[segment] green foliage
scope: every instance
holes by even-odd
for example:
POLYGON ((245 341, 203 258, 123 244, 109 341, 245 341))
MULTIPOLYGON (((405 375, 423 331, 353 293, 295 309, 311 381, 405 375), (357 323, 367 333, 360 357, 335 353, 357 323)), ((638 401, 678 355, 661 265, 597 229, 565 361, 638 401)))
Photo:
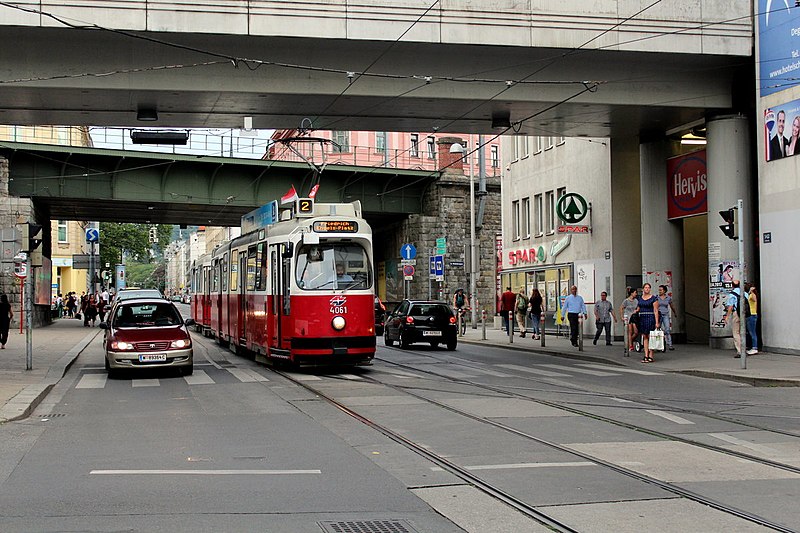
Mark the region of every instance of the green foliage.
POLYGON ((172 231, 172 225, 157 225, 159 242, 155 246, 149 242, 149 224, 113 223, 100 222, 100 244, 101 264, 104 269, 107 262, 112 269, 115 264, 121 263, 124 253, 127 263, 131 261, 143 263, 151 263, 153 254, 159 256, 163 255, 163 251, 169 243, 172 231))

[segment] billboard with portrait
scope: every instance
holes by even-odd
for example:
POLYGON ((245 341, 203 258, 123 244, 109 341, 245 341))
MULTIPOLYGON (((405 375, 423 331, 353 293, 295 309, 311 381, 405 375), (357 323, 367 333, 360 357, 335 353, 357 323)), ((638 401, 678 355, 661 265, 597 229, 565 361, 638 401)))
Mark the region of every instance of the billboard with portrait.
POLYGON ((788 88, 797 85, 800 80, 800 8, 794 0, 758 0, 759 54, 759 82, 760 92, 762 97, 788 88))
POLYGON ((764 113, 764 133, 765 157, 766 161, 772 161, 786 157, 797 155, 800 150, 800 100, 795 100, 790 102, 766 109, 764 113))

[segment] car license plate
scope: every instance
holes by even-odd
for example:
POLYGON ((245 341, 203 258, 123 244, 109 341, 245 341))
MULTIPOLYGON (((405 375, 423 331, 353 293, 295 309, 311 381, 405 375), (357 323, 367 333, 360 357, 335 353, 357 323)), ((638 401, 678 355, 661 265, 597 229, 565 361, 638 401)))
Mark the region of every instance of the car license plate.
POLYGON ((441 331, 432 330, 422 331, 423 336, 441 336, 441 331))
POLYGON ((166 362, 166 354, 142 354, 138 356, 140 362, 166 362))

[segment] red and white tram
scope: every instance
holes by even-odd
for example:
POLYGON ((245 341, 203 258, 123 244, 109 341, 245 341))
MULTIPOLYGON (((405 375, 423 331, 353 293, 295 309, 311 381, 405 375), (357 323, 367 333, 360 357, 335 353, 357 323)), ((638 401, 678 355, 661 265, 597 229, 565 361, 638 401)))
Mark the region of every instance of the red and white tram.
POLYGON ((376 349, 374 326, 374 280, 372 262, 372 231, 361 215, 360 203, 336 204, 315 203, 309 199, 298 199, 292 209, 282 210, 279 216, 277 203, 273 202, 243 217, 242 236, 218 246, 210 253, 200 257, 192 267, 192 316, 205 335, 216 337, 218 342, 253 352, 258 361, 281 360, 304 366, 339 364, 365 365, 371 363, 376 349))

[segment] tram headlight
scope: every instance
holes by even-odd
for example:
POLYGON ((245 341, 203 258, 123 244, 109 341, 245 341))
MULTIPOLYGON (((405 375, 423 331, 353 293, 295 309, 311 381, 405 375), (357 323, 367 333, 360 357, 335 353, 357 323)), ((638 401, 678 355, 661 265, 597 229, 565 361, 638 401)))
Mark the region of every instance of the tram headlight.
POLYGON ((335 316, 332 320, 331 324, 334 330, 340 331, 345 328, 346 323, 345 318, 342 316, 335 316))

